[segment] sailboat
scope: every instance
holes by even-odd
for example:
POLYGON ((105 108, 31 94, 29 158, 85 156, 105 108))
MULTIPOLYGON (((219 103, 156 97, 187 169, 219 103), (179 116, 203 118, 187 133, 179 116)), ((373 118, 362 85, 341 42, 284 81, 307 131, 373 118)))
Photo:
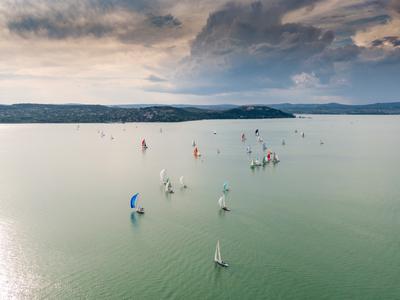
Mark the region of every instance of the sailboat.
POLYGON ((223 209, 225 211, 230 211, 230 209, 226 206, 225 199, 225 195, 223 195, 219 198, 218 203, 221 209, 223 209))
POLYGON ((258 160, 260 159, 252 159, 250 163, 250 168, 254 169, 253 168, 261 166, 263 164, 258 160))
POLYGON ((140 200, 139 193, 136 193, 136 194, 132 196, 130 203, 131 208, 135 208, 137 213, 142 214, 144 214, 144 208, 140 206, 139 201, 140 200))
POLYGON ((320 141, 320 145, 323 145, 324 143, 321 139, 320 141))
POLYGON ((196 157, 200 157, 201 155, 201 154, 197 146, 196 146, 193 152, 193 155, 196 157))
POLYGON ((221 266, 226 267, 230 266, 227 264, 229 263, 224 262, 222 259, 220 249, 220 244, 218 239, 217 243, 214 257, 215 264, 216 263, 221 266))
POLYGON ((227 181, 225 183, 224 181, 223 187, 223 191, 224 193, 229 191, 229 185, 227 181))
POLYGON ((242 132, 241 139, 243 142, 247 139, 246 138, 244 132, 243 134, 242 132))
POLYGON ((304 138, 305 136, 304 132, 301 132, 301 137, 304 138))
POLYGON ((144 138, 143 138, 141 142, 142 149, 144 149, 144 150, 148 148, 148 147, 144 138))
POLYGON ((246 151, 247 153, 251 153, 252 151, 250 146, 247 146, 246 151))
POLYGON ((174 191, 173 191, 171 182, 168 180, 167 181, 165 185, 165 192, 170 193, 174 193, 174 191))
POLYGON ((282 142, 283 147, 286 143, 284 139, 283 138, 282 142))
POLYGON ((184 176, 181 176, 179 180, 182 188, 187 188, 187 186, 184 182, 184 176))
POLYGON ((196 145, 196 143, 194 139, 192 142, 192 146, 195 147, 196 145))
POLYGON ((252 159, 250 163, 250 168, 252 168, 252 169, 256 167, 254 159, 252 159))
POLYGON ((279 162, 280 162, 278 155, 274 152, 272 154, 272 163, 275 164, 279 162))

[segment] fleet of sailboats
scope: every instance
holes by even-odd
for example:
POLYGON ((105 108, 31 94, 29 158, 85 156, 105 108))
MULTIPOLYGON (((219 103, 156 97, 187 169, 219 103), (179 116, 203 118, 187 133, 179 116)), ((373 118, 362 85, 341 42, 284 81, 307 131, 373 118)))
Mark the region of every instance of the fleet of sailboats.
MULTIPOLYGON (((262 144, 263 157, 261 161, 257 158, 251 160, 250 165, 251 168, 255 168, 261 166, 271 163, 276 164, 280 162, 279 158, 276 152, 269 150, 268 149, 266 144, 260 135, 260 131, 256 128, 255 132, 256 140, 262 144)), ((171 181, 168 176, 166 168, 160 171, 160 181, 164 188, 166 193, 174 193, 171 181)), ((218 204, 221 210, 226 211, 232 211, 226 204, 226 197, 227 193, 230 189, 227 181, 224 181, 222 190, 223 194, 218 199, 218 204)), ((131 208, 135 210, 136 213, 140 214, 144 214, 145 210, 141 204, 141 199, 138 192, 131 197, 130 204, 131 208)), ((214 260, 217 265, 224 267, 230 266, 222 259, 220 246, 220 242, 218 239, 216 246, 214 260)), ((192 143, 194 156, 198 157, 201 155, 195 140, 193 140, 192 143)), ((187 188, 185 181, 184 176, 179 176, 179 182, 182 189, 187 188)), ((141 141, 141 146, 143 150, 148 148, 145 138, 144 137, 141 141)), ((247 145, 246 150, 248 154, 252 153, 251 145, 247 145)), ((241 141, 246 141, 245 133, 241 133, 241 141)), ((285 139, 282 139, 281 146, 287 145, 285 139)), ((105 136, 104 131, 98 131, 101 137, 105 136)), ((299 134, 304 138, 305 136, 304 131, 299 134)), ((219 148, 217 148, 217 153, 220 154, 219 148)), ((322 145, 324 141, 320 140, 320 144, 322 145)), ((160 133, 162 133, 162 128, 160 128, 160 133)), ((216 130, 212 132, 216 135, 216 130)), ((114 139, 112 135, 110 139, 114 139)), ((299 131, 295 130, 296 134, 299 131)))

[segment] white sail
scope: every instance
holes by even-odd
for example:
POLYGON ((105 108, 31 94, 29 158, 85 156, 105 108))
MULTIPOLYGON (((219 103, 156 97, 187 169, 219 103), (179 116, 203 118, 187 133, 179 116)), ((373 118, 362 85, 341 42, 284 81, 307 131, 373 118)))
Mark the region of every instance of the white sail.
POLYGON ((165 192, 168 192, 169 190, 169 183, 168 181, 165 185, 165 192))
POLYGON ((181 176, 179 180, 182 188, 187 188, 187 184, 186 186, 184 179, 184 176, 181 176))
POLYGON ((218 239, 215 253, 214 259, 216 262, 220 262, 220 263, 222 262, 220 250, 219 240, 218 239))
POLYGON ((219 206, 222 208, 223 208, 225 204, 224 197, 225 196, 221 196, 218 201, 219 206))
POLYGON ((219 251, 218 253, 219 246, 219 242, 218 240, 217 244, 214 257, 214 261, 216 262, 220 261, 218 260, 219 254, 218 255, 219 251))
POLYGON ((166 169, 162 169, 160 172, 160 181, 163 183, 167 182, 166 181, 166 169))

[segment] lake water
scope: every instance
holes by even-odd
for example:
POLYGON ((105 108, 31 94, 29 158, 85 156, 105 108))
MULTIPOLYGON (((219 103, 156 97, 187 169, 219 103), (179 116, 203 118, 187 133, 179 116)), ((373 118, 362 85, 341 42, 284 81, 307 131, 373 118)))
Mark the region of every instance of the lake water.
POLYGON ((400 299, 400 116, 313 116, 309 119, 205 121, 163 124, 81 124, 79 131, 74 124, 0 125, 0 298, 121 299, 400 299), (253 157, 262 157, 261 144, 257 142, 253 132, 257 127, 268 146, 279 154, 281 163, 252 171, 249 167, 250 158, 245 149, 248 144, 253 148, 253 157), (231 188, 226 201, 233 211, 223 214, 216 205, 225 180, 229 181, 231 188), (175 189, 175 194, 166 195, 160 186, 159 171, 166 167, 175 189), (130 196, 140 191, 146 212, 143 216, 132 213, 129 204, 130 196), (219 238, 223 257, 231 266, 225 269, 214 265, 213 256, 219 238), (191 142, 194 138, 204 156, 200 159, 193 158, 191 142), (146 137, 149 148, 144 154, 139 146, 141 137, 146 137), (181 191, 178 182, 180 175, 184 176, 189 188, 181 191), (305 139, 294 133, 295 129, 305 132, 305 139), (240 141, 242 131, 248 136, 245 144, 240 141), (106 136, 102 139, 97 130, 103 130, 106 136), (280 145, 283 137, 287 145, 280 145))

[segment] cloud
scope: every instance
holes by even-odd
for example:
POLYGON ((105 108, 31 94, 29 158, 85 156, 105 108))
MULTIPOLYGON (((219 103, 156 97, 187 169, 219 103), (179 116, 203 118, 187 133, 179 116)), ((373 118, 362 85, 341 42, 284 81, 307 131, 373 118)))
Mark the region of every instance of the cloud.
POLYGON ((160 28, 165 27, 177 27, 181 25, 182 25, 181 21, 176 18, 170 14, 162 16, 158 16, 150 14, 149 17, 150 22, 154 25, 160 28))
POLYGON ((385 37, 372 41, 371 45, 375 47, 382 46, 387 46, 396 47, 400 47, 400 38, 397 36, 385 36, 385 37))
POLYGON ((192 90, 195 94, 206 90, 215 92, 224 91, 258 89, 269 87, 278 88, 289 87, 292 83, 291 76, 301 72, 305 63, 311 58, 324 52, 332 43, 335 35, 332 31, 325 31, 315 27, 296 23, 289 23, 283 24, 281 19, 287 10, 305 6, 312 6, 316 1, 287 1, 268 4, 256 2, 250 4, 230 3, 210 15, 205 25, 192 42, 190 57, 184 60, 182 73, 178 81, 183 82, 188 87, 186 80, 189 76, 201 84, 201 88, 192 90))
POLYGON ((42 38, 58 40, 67 39, 90 38, 113 38, 125 43, 154 44, 161 42, 167 39, 174 39, 184 32, 180 30, 183 24, 179 19, 170 14, 160 15, 152 13, 142 13, 141 11, 153 1, 139 6, 140 2, 119 0, 113 1, 88 0, 79 2, 67 1, 63 4, 59 2, 49 2, 41 0, 42 5, 35 5, 27 1, 27 7, 23 9, 18 9, 9 13, 6 17, 6 26, 10 33, 26 38, 42 38))
POLYGON ((151 75, 146 78, 148 81, 155 82, 163 82, 167 81, 166 79, 162 78, 152 74, 153 75, 151 75))
POLYGON ((154 101, 181 99, 196 99, 228 102, 233 101, 266 102, 287 97, 290 101, 312 99, 342 99, 358 101, 375 98, 381 95, 386 100, 398 100, 399 89, 396 78, 400 76, 400 0, 394 0, 241 0, 181 0, 7 0, 0 2, 0 75, 1 99, 19 99, 23 96, 51 99, 79 94, 91 99, 148 99, 154 101))
POLYGON ((320 80, 316 76, 314 73, 307 73, 303 72, 299 74, 297 74, 292 76, 292 80, 294 83, 296 87, 303 88, 309 88, 318 87, 320 83, 320 80))

